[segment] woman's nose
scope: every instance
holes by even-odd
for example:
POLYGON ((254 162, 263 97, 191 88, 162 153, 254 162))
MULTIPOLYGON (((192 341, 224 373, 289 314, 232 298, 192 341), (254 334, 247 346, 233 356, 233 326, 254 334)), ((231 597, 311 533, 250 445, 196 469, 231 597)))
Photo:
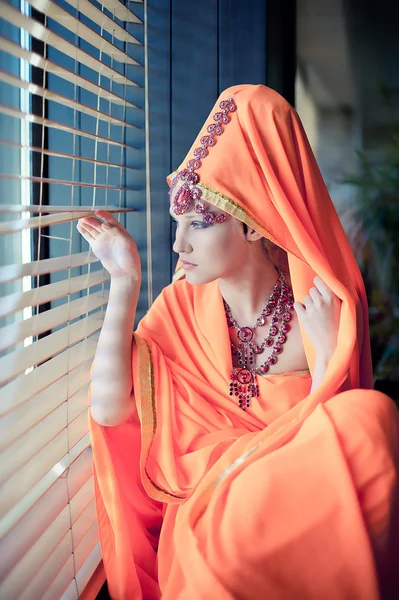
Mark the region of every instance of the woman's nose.
POLYGON ((191 252, 192 251, 192 247, 191 246, 188 242, 185 235, 183 235, 183 233, 182 228, 178 227, 177 228, 176 230, 175 241, 173 245, 173 251, 179 254, 182 253, 186 254, 191 252))

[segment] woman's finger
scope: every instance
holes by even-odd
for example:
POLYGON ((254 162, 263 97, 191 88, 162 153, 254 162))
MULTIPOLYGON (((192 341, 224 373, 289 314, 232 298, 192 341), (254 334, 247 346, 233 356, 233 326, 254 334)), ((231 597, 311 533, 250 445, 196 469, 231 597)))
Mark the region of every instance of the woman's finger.
POLYGON ((310 309, 313 305, 313 301, 311 297, 308 295, 307 297, 306 295, 303 301, 304 307, 305 305, 306 310, 310 309))
POLYGON ((88 231, 95 240, 101 233, 101 227, 99 231, 96 227, 93 226, 89 223, 83 222, 82 225, 86 231, 88 231))
POLYGON ((86 226, 87 225, 95 229, 96 229, 100 234, 102 230, 101 225, 102 227, 102 222, 98 219, 94 217, 84 217, 80 219, 81 223, 86 226))
POLYGON ((304 305, 297 301, 298 302, 295 302, 293 306, 299 318, 301 318, 305 316, 306 314, 306 310, 304 305))
POLYGON ((100 218, 106 223, 112 226, 119 226, 120 224, 118 220, 108 211, 102 210, 96 210, 94 214, 100 218))
POLYGON ((79 232, 89 243, 95 239, 91 234, 90 232, 85 229, 83 225, 78 222, 77 224, 77 228, 79 232))
POLYGON ((314 282, 317 288, 323 297, 327 300, 331 300, 333 293, 332 291, 319 276, 314 277, 314 282))
POLYGON ((320 291, 316 288, 311 288, 309 292, 310 295, 313 301, 316 306, 320 306, 323 297, 320 291))

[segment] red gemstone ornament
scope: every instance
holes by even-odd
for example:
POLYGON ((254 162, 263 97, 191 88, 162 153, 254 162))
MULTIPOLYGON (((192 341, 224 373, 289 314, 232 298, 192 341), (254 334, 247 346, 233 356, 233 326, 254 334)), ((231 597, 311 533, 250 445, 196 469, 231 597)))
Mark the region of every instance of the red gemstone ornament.
POLYGON ((199 199, 201 197, 202 193, 202 191, 197 187, 195 187, 191 189, 191 197, 194 201, 199 199))
MULTIPOLYGON (((217 123, 212 123, 207 126, 207 130, 210 135, 202 136, 200 140, 201 146, 195 149, 193 153, 195 158, 190 160, 186 163, 187 168, 182 170, 173 178, 169 195, 172 196, 172 190, 179 180, 185 181, 185 185, 189 186, 190 200, 185 195, 184 200, 179 196, 176 201, 177 194, 172 204, 172 208, 175 213, 179 215, 188 211, 191 206, 191 200, 195 202, 202 195, 202 191, 198 188, 194 187, 200 180, 199 174, 195 172, 202 166, 201 159, 204 159, 208 154, 208 148, 215 146, 216 142, 216 136, 221 136, 224 130, 221 124, 227 125, 230 121, 229 113, 235 112, 237 108, 233 98, 219 102, 219 107, 222 108, 222 112, 218 112, 212 117, 217 123)), ((221 213, 216 216, 205 208, 204 210, 196 211, 203 215, 203 219, 206 224, 211 225, 215 223, 224 223, 227 217, 227 213, 221 213)))
POLYGON ((247 369, 243 368, 244 369, 239 369, 237 375, 237 380, 242 384, 247 384, 251 382, 252 382, 253 378, 251 371, 247 369))
POLYGON ((243 342, 250 342, 253 338, 253 331, 250 327, 244 327, 239 330, 239 331, 237 335, 238 339, 243 342))
POLYGON ((195 212, 199 213, 197 214, 202 214, 206 212, 206 205, 204 202, 200 201, 196 201, 194 207, 195 212))
POLYGON ((216 221, 216 217, 214 213, 208 212, 204 212, 203 215, 203 220, 207 225, 211 225, 216 221))

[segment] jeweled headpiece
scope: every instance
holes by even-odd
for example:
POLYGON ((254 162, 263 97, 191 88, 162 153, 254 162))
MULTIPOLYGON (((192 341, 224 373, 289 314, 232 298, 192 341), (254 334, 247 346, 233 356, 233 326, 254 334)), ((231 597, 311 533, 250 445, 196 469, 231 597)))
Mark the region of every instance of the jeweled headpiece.
POLYGON ((210 225, 216 222, 223 223, 227 217, 226 213, 215 214, 207 210, 207 206, 201 199, 202 193, 201 189, 197 186, 200 180, 200 176, 196 171, 200 168, 203 160, 208 154, 210 148, 216 144, 218 136, 222 135, 224 131, 224 126, 230 122, 230 117, 229 113, 235 112, 237 108, 233 98, 227 100, 223 100, 219 105, 221 112, 217 112, 213 115, 213 119, 216 123, 209 124, 207 128, 208 134, 201 138, 201 147, 194 149, 194 158, 188 161, 185 168, 178 172, 172 181, 169 195, 172 195, 173 189, 179 180, 184 181, 177 191, 173 200, 172 207, 173 212, 177 215, 183 214, 189 211, 194 201, 194 209, 198 214, 202 214, 203 220, 206 224, 210 225))

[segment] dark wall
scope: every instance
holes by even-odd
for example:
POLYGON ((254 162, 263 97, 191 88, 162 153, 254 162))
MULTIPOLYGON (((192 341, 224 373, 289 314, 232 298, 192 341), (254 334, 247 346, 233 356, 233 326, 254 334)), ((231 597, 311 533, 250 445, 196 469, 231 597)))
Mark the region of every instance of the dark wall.
POLYGON ((151 194, 153 235, 153 281, 154 297, 170 283, 176 259, 171 249, 174 233, 168 213, 168 189, 164 178, 181 163, 220 93, 229 86, 243 83, 266 84, 276 89, 293 103, 295 71, 295 0, 253 0, 245 2, 241 0, 204 0, 195 3, 184 0, 148 0, 150 141, 151 194))

